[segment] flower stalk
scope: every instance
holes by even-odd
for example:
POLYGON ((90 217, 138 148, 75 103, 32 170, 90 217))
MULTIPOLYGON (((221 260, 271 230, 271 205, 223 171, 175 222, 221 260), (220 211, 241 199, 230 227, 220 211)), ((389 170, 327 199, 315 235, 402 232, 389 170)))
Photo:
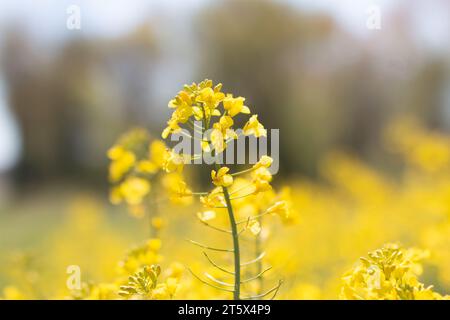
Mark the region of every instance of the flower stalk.
POLYGON ((240 256, 239 239, 239 235, 235 218, 229 194, 227 187, 222 187, 229 217, 230 225, 232 233, 233 242, 234 264, 234 289, 233 296, 234 300, 240 300, 240 282, 241 284, 240 275, 240 256))

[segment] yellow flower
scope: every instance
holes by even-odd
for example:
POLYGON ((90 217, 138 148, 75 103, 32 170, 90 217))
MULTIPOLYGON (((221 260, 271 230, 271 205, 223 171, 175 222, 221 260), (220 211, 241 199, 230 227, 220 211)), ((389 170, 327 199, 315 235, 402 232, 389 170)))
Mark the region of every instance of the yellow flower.
POLYGON ((271 189, 271 187, 270 183, 272 179, 272 175, 266 167, 260 167, 258 168, 252 172, 253 180, 253 184, 255 188, 255 193, 267 191, 271 189))
POLYGON ((223 101, 223 106, 225 110, 227 110, 228 114, 232 117, 233 117, 240 113, 246 114, 250 114, 250 109, 246 106, 244 104, 245 98, 241 97, 239 97, 233 98, 233 94, 227 94, 227 95, 223 101))
POLYGON ((182 172, 184 165, 185 161, 185 157, 182 155, 180 155, 173 150, 166 150, 166 152, 164 158, 163 169, 167 172, 169 173, 177 171, 178 172, 182 172))
POLYGON ((193 102, 191 97, 190 94, 183 90, 178 93, 178 94, 174 99, 170 100, 168 105, 170 109, 171 108, 178 108, 186 106, 188 107, 192 106, 192 104, 193 102))
POLYGON ((203 103, 205 108, 207 108, 211 111, 216 108, 219 104, 221 102, 222 102, 225 96, 223 92, 217 91, 217 92, 212 89, 213 88, 208 87, 201 90, 197 98, 196 99, 197 102, 199 102, 203 103))
POLYGON ((225 206, 225 202, 222 191, 223 190, 219 187, 215 187, 207 196, 204 196, 200 197, 200 201, 205 207, 209 208, 213 208, 217 206, 225 206))
POLYGON ((128 177, 120 186, 120 191, 123 197, 128 204, 132 205, 136 205, 141 203, 143 198, 150 192, 150 183, 146 180, 142 178, 136 177, 128 177))
POLYGON ((162 134, 162 138, 165 139, 170 135, 168 134, 176 133, 180 131, 181 129, 180 125, 179 127, 179 122, 181 122, 179 118, 179 114, 175 111, 167 123, 167 127, 163 130, 162 134))
POLYGON ((230 116, 222 116, 219 121, 213 125, 213 129, 211 133, 211 142, 215 149, 218 153, 222 152, 226 147, 226 140, 232 138, 237 140, 237 134, 231 128, 234 122, 230 116))
POLYGON ((274 160, 270 157, 266 155, 265 155, 260 158, 260 159, 253 167, 253 169, 257 169, 263 167, 268 168, 272 165, 273 161, 274 160))
POLYGON ((267 136, 267 132, 263 125, 258 121, 258 115, 253 115, 244 126, 243 131, 245 135, 253 135, 256 137, 267 136))
POLYGON ((214 170, 211 171, 211 177, 214 185, 219 186, 228 187, 232 185, 233 183, 233 178, 228 172, 230 169, 227 167, 221 167, 217 172, 214 170))

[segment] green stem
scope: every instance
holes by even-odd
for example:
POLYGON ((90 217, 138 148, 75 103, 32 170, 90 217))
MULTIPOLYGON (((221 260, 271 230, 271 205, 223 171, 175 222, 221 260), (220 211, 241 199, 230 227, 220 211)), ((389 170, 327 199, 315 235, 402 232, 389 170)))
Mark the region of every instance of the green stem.
MULTIPOLYGON (((229 192, 227 187, 222 186, 230 223, 233 242, 234 266, 234 281, 233 300, 240 300, 240 286, 241 282, 240 271, 240 258, 239 237, 239 233, 237 229, 237 225, 232 206, 229 192)), ((203 117, 203 122, 205 129, 205 131, 209 129, 210 124, 209 119, 206 119, 206 113, 202 105, 203 117)), ((221 168, 220 164, 216 163, 215 166, 217 171, 221 168)))
POLYGON ((234 264, 234 289, 233 296, 234 300, 240 300, 240 282, 241 284, 240 275, 240 259, 239 236, 236 221, 234 215, 232 206, 228 190, 226 187, 222 187, 223 189, 225 199, 231 227, 233 242, 234 264))

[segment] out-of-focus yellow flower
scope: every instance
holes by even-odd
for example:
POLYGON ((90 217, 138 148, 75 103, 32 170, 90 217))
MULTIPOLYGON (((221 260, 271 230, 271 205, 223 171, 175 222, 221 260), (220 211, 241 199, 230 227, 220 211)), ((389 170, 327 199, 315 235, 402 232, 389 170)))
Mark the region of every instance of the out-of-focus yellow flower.
POLYGON ((153 174, 157 172, 158 168, 154 163, 148 160, 143 160, 138 162, 136 168, 138 172, 148 174, 153 174))
POLYGON ((134 273, 144 266, 148 265, 157 264, 161 262, 163 258, 160 254, 159 251, 161 247, 161 239, 153 238, 141 245, 133 248, 129 250, 123 259, 119 261, 118 268, 119 273, 127 275, 133 273, 134 273))
POLYGON ((158 251, 160 250, 162 245, 161 240, 157 238, 153 238, 148 240, 147 243, 148 248, 153 251, 158 251))
POLYGON ((285 218, 289 217, 289 211, 287 205, 288 204, 284 201, 279 201, 267 209, 267 213, 272 214, 276 214, 280 216, 281 217, 285 218))
POLYGON ((221 167, 217 172, 214 170, 211 171, 211 176, 213 184, 217 186, 230 187, 233 183, 233 177, 229 174, 228 173, 230 169, 227 167, 221 167))
POLYGON ((263 192, 267 191, 271 189, 271 187, 270 183, 272 179, 272 175, 269 170, 265 167, 260 167, 258 168, 252 172, 253 182, 255 189, 255 193, 263 192))
POLYGON ((167 268, 167 273, 169 278, 170 277, 180 279, 182 276, 185 270, 185 269, 184 265, 179 262, 174 262, 170 264, 169 268, 167 268))
POLYGON ((112 187, 110 191, 109 198, 112 204, 119 204, 123 201, 123 197, 122 195, 120 186, 114 186, 116 187, 112 187))
POLYGON ((450 169, 450 141, 449 137, 439 133, 427 131, 422 128, 416 120, 408 118, 397 120, 390 125, 386 131, 386 137, 387 143, 392 150, 403 154, 408 162, 428 172, 433 173, 450 169))
POLYGON ((109 177, 111 182, 117 182, 134 166, 136 159, 135 155, 131 152, 126 150, 119 146, 115 146, 108 151, 108 156, 112 161, 109 168, 109 177))
POLYGON ((128 204, 132 205, 136 205, 141 203, 143 198, 150 192, 150 182, 142 178, 136 177, 128 177, 120 186, 120 191, 122 196, 128 204))
POLYGON ((165 283, 167 292, 169 296, 169 298, 173 298, 175 295, 179 286, 179 282, 178 278, 172 277, 168 277, 170 278, 167 278, 165 283))
POLYGON ((253 135, 256 137, 267 136, 267 132, 263 125, 258 121, 258 115, 253 115, 244 126, 243 131, 245 135, 253 135))
POLYGON ((159 168, 162 168, 164 164, 165 160, 166 152, 167 148, 164 142, 163 142, 159 140, 155 140, 150 144, 149 149, 149 154, 151 162, 159 168))
POLYGON ((186 160, 185 156, 181 155, 180 155, 173 150, 167 150, 164 159, 163 168, 167 173, 176 172, 182 172, 186 160))
POLYGON ((192 191, 188 187, 186 183, 180 173, 176 172, 170 173, 165 175, 162 180, 162 183, 169 195, 169 199, 176 204, 183 204, 188 205, 192 200, 192 191))

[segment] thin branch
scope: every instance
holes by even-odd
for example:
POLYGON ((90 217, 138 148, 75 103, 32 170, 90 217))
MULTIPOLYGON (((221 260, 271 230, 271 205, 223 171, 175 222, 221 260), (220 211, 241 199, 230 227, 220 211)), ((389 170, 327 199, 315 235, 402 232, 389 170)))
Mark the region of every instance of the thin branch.
POLYGON ((204 274, 207 278, 220 285, 232 287, 234 287, 234 284, 230 284, 219 280, 215 278, 211 275, 205 272, 204 274))
POLYGON ((229 292, 233 292, 235 291, 231 290, 219 287, 220 286, 217 286, 205 281, 202 279, 197 275, 189 268, 188 267, 188 271, 197 279, 203 283, 213 288, 224 291, 229 292))
POLYGON ((237 196, 233 198, 230 198, 230 200, 235 200, 243 198, 250 196, 254 194, 254 192, 250 192, 252 193, 249 193, 245 195, 237 196))
POLYGON ((188 241, 193 244, 198 246, 202 248, 214 251, 225 252, 234 252, 233 250, 229 249, 216 248, 207 246, 195 241, 189 239, 185 239, 188 241))
POLYGON ((252 166, 251 168, 244 170, 236 172, 231 174, 232 176, 236 176, 250 172, 254 170, 255 170, 252 166))
POLYGON ((252 264, 260 260, 265 256, 266 252, 262 252, 258 257, 254 259, 247 262, 241 264, 241 266, 244 266, 252 264))
POLYGON ((193 195, 204 196, 210 194, 207 192, 192 192, 188 195, 193 195))
POLYGON ((211 259, 206 252, 203 251, 203 253, 207 259, 213 266, 222 271, 226 273, 234 275, 234 272, 232 272, 220 266, 211 259))
POLYGON ((243 283, 244 283, 252 281, 257 279, 263 275, 263 274, 272 269, 272 266, 269 267, 262 271, 258 274, 255 276, 242 281, 240 282, 243 283))
POLYGON ((250 220, 250 217, 247 218, 247 222, 246 225, 240 230, 238 234, 239 236, 248 229, 249 224, 250 220))
POLYGON ((275 291, 275 295, 277 293, 279 289, 283 282, 284 281, 280 280, 279 281, 278 285, 270 289, 264 293, 258 295, 243 297, 240 298, 242 299, 246 299, 248 300, 262 298, 266 296, 275 291))
POLYGON ((274 300, 274 299, 276 296, 280 288, 283 283, 283 281, 281 280, 279 280, 279 285, 275 291, 273 296, 272 296, 270 300, 274 300))
POLYGON ((211 225, 205 221, 199 219, 200 222, 206 226, 212 228, 210 229, 214 229, 214 230, 230 234, 233 233, 229 230, 224 229, 211 225))

